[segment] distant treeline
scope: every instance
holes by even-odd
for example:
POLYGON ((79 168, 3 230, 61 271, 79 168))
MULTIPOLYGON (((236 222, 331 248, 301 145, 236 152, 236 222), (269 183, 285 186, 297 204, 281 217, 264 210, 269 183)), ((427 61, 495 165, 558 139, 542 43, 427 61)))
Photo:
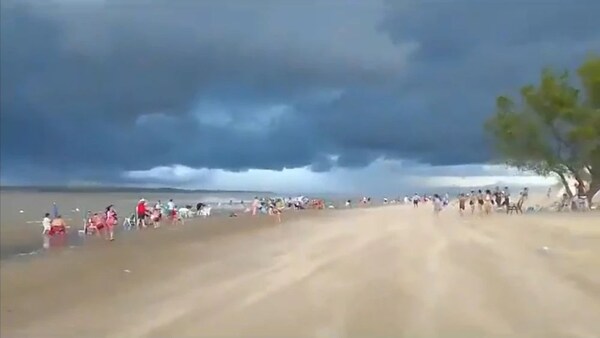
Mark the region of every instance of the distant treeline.
POLYGON ((171 188, 166 187, 162 188, 130 187, 88 187, 50 186, 0 186, 0 191, 25 192, 67 192, 90 193, 139 193, 143 192, 148 193, 245 193, 268 194, 274 194, 271 192, 267 192, 235 190, 202 190, 200 189, 194 190, 171 188))

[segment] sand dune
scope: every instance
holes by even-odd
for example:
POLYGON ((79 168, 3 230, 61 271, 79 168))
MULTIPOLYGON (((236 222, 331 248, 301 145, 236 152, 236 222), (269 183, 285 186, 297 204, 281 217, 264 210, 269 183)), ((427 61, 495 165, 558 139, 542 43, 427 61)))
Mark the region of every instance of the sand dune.
POLYGON ((414 210, 410 207, 393 206, 378 208, 326 213, 323 217, 298 219, 279 226, 271 226, 219 236, 199 236, 199 227, 143 234, 111 246, 99 245, 42 257, 28 263, 2 262, 1 337, 167 337, 383 337, 599 337, 600 328, 600 214, 545 214, 518 216, 496 215, 486 218, 472 216, 461 218, 452 209, 435 218, 428 207, 414 210))

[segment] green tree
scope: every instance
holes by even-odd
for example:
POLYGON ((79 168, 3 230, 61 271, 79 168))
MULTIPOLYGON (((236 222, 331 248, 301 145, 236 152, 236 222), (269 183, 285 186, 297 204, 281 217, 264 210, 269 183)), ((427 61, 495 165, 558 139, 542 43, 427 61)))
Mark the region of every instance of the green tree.
POLYGON ((567 177, 572 176, 582 185, 584 180, 583 172, 588 170, 589 186, 587 195, 590 200, 600 189, 600 56, 591 56, 577 71, 580 82, 579 88, 572 82, 568 72, 557 73, 547 69, 543 71, 538 84, 524 86, 520 93, 520 100, 516 102, 505 96, 498 97, 496 101, 496 113, 487 120, 485 126, 486 130, 492 137, 496 149, 503 161, 512 166, 544 175, 556 174, 567 188, 567 177))

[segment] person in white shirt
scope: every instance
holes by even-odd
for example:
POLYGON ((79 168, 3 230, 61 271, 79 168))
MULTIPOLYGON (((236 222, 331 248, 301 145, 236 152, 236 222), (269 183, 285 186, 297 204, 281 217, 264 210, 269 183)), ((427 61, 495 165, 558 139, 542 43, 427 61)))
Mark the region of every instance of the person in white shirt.
POLYGON ((51 227, 51 223, 50 214, 48 213, 46 213, 42 221, 42 225, 43 229, 42 234, 48 234, 50 231, 51 227))
POLYGON ((175 209, 175 205, 172 199, 171 198, 167 204, 167 208, 170 210, 168 211, 171 211, 175 209))
POLYGON ((510 192, 508 187, 506 186, 502 192, 503 196, 504 196, 504 200, 503 205, 507 207, 507 209, 510 203, 510 192))
POLYGON ((440 213, 443 207, 443 203, 441 197, 437 194, 436 193, 433 197, 433 200, 434 212, 437 216, 440 213))

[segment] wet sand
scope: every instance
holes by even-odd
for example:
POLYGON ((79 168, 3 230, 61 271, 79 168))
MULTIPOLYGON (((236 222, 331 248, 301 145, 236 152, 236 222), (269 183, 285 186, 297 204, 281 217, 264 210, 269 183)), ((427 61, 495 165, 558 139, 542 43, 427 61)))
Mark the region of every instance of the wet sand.
POLYGON ((446 210, 437 218, 432 215, 430 206, 416 210, 401 205, 379 208, 319 213, 317 217, 300 217, 278 226, 264 223, 246 227, 234 223, 209 226, 188 226, 162 231, 149 231, 112 243, 99 242, 85 247, 36 258, 24 264, 13 261, 3 261, 1 267, 1 337, 241 337, 597 337, 600 330, 600 214, 537 214, 520 216, 496 214, 488 218, 475 216, 459 217, 454 210, 446 210))

